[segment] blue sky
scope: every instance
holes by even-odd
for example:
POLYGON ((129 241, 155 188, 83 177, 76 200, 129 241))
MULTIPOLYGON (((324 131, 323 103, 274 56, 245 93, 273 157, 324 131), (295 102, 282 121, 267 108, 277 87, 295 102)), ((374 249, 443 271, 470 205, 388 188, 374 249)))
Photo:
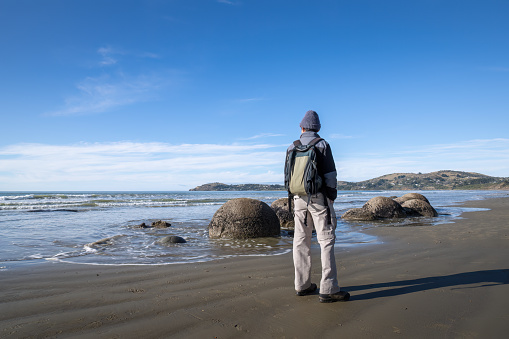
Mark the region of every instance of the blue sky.
POLYGON ((207 182, 242 183, 282 183, 285 148, 300 135, 299 123, 307 109, 317 110, 323 123, 320 135, 330 141, 340 180, 359 181, 394 172, 428 172, 445 169, 471 171, 496 176, 509 177, 509 19, 509 2, 489 0, 342 1, 190 0, 117 1, 105 0, 1 0, 0 5, 0 190, 185 190, 207 182))

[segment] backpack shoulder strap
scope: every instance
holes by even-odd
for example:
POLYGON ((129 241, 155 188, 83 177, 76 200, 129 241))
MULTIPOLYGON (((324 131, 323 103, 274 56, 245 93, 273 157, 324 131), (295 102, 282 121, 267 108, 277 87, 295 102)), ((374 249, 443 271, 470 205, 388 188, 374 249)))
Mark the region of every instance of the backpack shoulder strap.
MULTIPOLYGON (((316 145, 319 142, 324 139, 318 137, 316 138, 315 138, 310 142, 306 145, 312 146, 316 145)), ((293 141, 293 144, 295 147, 303 145, 302 144, 299 138, 298 140, 293 141)))
POLYGON ((315 145, 319 142, 323 140, 322 138, 318 137, 314 139, 307 145, 309 145, 314 146, 315 145))

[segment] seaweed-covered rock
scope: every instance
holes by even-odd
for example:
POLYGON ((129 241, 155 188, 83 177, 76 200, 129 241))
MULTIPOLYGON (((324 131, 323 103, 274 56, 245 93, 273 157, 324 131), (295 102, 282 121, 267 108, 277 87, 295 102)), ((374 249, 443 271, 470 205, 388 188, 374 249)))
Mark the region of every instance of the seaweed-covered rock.
POLYGON ((407 216, 401 205, 392 199, 391 198, 379 196, 380 197, 375 197, 366 202, 362 209, 372 212, 377 219, 394 218, 401 218, 407 216))
POLYGON ((166 228, 171 226, 171 224, 167 222, 162 220, 160 220, 153 222, 151 225, 151 227, 158 228, 166 228))
POLYGON ((408 215, 417 216, 435 217, 439 215, 434 208, 427 202, 423 200, 419 199, 410 199, 403 202, 401 206, 402 206, 408 215))
POLYGON ((159 220, 151 223, 151 225, 147 225, 146 223, 143 223, 135 226, 135 227, 140 228, 166 228, 171 226, 171 224, 165 221, 159 220))
POLYGON ((241 239, 276 236, 280 235, 280 225, 279 220, 275 212, 265 203, 254 199, 244 198, 237 198, 228 201, 216 211, 208 227, 210 238, 224 238, 241 239))
POLYGON ((279 220, 281 228, 290 229, 294 229, 295 223, 294 225, 293 208, 293 203, 291 212, 288 207, 288 198, 281 198, 274 201, 271 205, 271 207, 276 214, 279 220))
POLYGON ((344 213, 341 217, 343 219, 349 221, 367 221, 376 220, 376 218, 374 214, 368 210, 363 208, 353 208, 344 213))

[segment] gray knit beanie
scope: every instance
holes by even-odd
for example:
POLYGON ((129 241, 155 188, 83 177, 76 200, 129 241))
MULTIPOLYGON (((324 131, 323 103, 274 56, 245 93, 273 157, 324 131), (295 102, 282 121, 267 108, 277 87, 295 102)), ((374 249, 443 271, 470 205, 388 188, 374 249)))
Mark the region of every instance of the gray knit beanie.
POLYGON ((300 124, 300 127, 309 130, 319 131, 321 127, 320 121, 318 115, 315 111, 311 110, 307 111, 303 119, 300 124))

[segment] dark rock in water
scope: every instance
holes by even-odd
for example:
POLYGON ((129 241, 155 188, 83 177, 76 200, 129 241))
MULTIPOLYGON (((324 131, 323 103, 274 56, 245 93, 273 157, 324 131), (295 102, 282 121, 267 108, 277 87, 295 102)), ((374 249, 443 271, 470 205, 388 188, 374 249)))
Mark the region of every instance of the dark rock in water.
POLYGON ((341 217, 342 219, 350 221, 367 221, 376 220, 376 218, 374 214, 370 211, 366 209, 362 208, 353 208, 344 213, 341 217))
POLYGON ((293 237, 294 235, 294 231, 295 233, 294 229, 283 229, 285 230, 281 230, 281 236, 289 237, 293 237))
POLYGON ((141 228, 166 228, 171 226, 171 224, 167 222, 160 220, 156 221, 151 223, 153 224, 149 225, 143 223, 139 225, 136 225, 136 227, 141 228))
POLYGON ((151 227, 160 228, 166 228, 171 226, 171 224, 167 222, 160 220, 156 221, 151 224, 151 227))
POLYGON ((111 238, 105 238, 94 242, 87 244, 87 246, 92 247, 100 245, 106 245, 110 244, 111 240, 111 238))
POLYGON ((261 237, 280 236, 280 225, 279 220, 275 212, 265 203, 254 199, 244 198, 237 198, 228 201, 216 211, 208 227, 210 238, 222 238, 243 239, 261 237))
POLYGON ((29 210, 26 212, 72 212, 76 213, 80 211, 73 209, 36 209, 34 210, 29 210))
POLYGON ((271 205, 271 207, 276 214, 279 220, 281 228, 288 229, 294 229, 293 207, 293 203, 291 213, 288 207, 288 198, 281 198, 274 201, 271 205))
POLYGON ((419 199, 411 199, 403 202, 402 207, 404 208, 408 215, 413 216, 417 216, 436 217, 439 215, 434 208, 427 202, 423 200, 419 199))
POLYGON ((121 235, 118 235, 110 237, 101 239, 97 241, 87 244, 87 246, 92 247, 100 246, 111 245, 113 241, 117 238, 121 237, 121 235))
POLYGON ((187 241, 183 238, 179 236, 166 236, 157 240, 156 243, 163 245, 169 244, 182 243, 186 243, 187 241))
POLYGON ((379 196, 371 199, 363 206, 363 208, 373 213, 377 219, 394 218, 401 218, 407 216, 401 205, 392 199, 391 198, 379 196))
POLYGON ((394 200, 400 204, 402 204, 406 201, 414 199, 416 199, 424 201, 429 204, 429 202, 427 198, 421 194, 417 193, 408 193, 398 198, 394 198, 394 200))

